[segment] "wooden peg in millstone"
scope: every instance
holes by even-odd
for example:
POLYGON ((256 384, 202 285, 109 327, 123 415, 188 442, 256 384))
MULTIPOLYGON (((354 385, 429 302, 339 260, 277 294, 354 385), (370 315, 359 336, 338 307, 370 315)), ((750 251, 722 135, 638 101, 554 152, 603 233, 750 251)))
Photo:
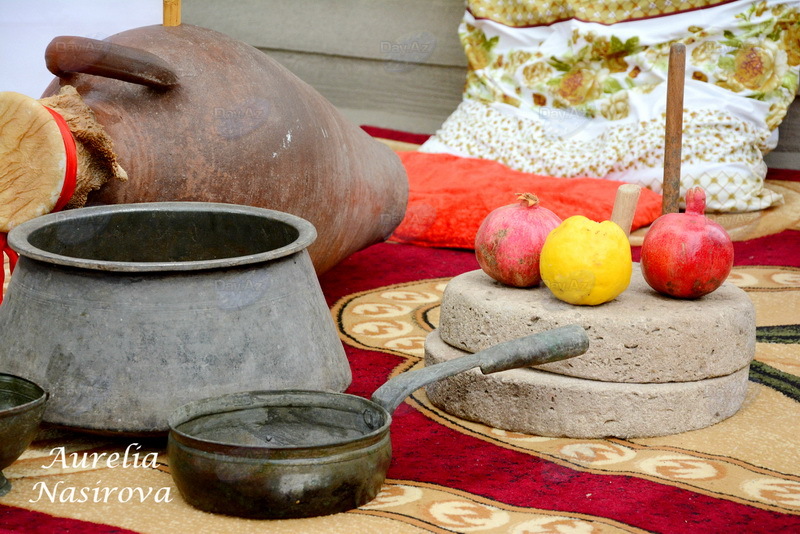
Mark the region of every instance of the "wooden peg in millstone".
POLYGON ((619 225, 625 232, 626 236, 630 236, 632 224, 641 190, 641 186, 634 184, 623 184, 618 188, 610 220, 619 225))
POLYGON ((670 51, 667 84, 667 94, 665 140, 662 197, 662 214, 679 212, 681 172, 681 159, 684 89, 685 65, 685 46, 680 43, 672 44, 670 51))

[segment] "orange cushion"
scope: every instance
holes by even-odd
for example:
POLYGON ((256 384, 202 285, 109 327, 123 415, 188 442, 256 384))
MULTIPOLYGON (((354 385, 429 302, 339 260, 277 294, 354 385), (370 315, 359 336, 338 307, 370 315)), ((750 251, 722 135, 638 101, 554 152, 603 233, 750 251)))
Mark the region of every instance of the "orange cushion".
MULTIPOLYGON (((489 212, 498 207, 516 202, 516 193, 530 192, 539 197, 541 204, 563 219, 575 215, 583 215, 595 221, 608 220, 611 215, 617 189, 623 182, 593 178, 557 178, 516 171, 490 160, 462 157, 446 154, 413 152, 397 152, 407 171, 409 182, 409 201, 405 217, 395 231, 391 239, 397 242, 427 246, 463 248, 472 249, 478 227, 489 212)), ((633 229, 648 225, 661 214, 662 196, 648 189, 642 189, 633 223, 633 229)))

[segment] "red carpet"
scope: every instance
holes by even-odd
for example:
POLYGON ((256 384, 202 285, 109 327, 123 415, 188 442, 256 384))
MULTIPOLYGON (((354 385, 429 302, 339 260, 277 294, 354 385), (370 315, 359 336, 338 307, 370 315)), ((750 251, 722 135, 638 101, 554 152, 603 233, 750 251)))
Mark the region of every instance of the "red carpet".
MULTIPOLYGON (((388 476, 395 479, 420 481, 460 490, 519 507, 564 511, 604 517, 653 532, 685 533, 736 532, 800 532, 800 517, 752 507, 746 503, 725 501, 718 498, 630 476, 598 474, 576 471, 571 467, 496 446, 435 423, 405 403, 395 412, 392 432, 395 457, 403 460, 394 462, 388 476)), ((478 268, 472 251, 432 249, 395 244, 381 244, 356 254, 321 279, 325 294, 331 303, 345 295, 387 285, 430 278, 449 277, 478 268)), ((775 265, 800 267, 800 232, 787 230, 779 234, 735 244, 736 265, 775 265)), ((355 375, 350 392, 366 397, 386 380, 401 358, 382 353, 347 347, 355 375)), ((633 255, 638 259, 638 246, 633 255)))
MULTIPOLYGON (((150 504, 147 513, 164 514, 164 532, 195 532, 176 525, 207 523, 207 532, 330 532, 345 519, 385 521, 375 532, 546 532, 769 533, 800 532, 800 467, 780 469, 720 450, 700 450, 681 435, 661 440, 560 440, 524 446, 512 436, 495 437, 489 429, 434 411, 419 394, 397 408, 392 426, 393 458, 386 485, 387 496, 394 491, 425 495, 418 503, 392 507, 380 500, 348 514, 297 522, 247 522, 203 514, 181 504, 179 496, 170 506, 150 504), (627 449, 639 455, 687 455, 719 466, 719 479, 701 480, 657 477, 636 468, 636 464, 616 470, 552 453, 549 442, 560 446, 578 443, 627 449), (740 491, 744 486, 732 473, 740 469, 757 482, 767 477, 779 482, 757 500, 740 491)), ((391 286, 402 288, 419 281, 445 279, 478 268, 472 251, 427 248, 384 243, 355 254, 320 278, 328 303, 335 307, 352 296, 391 286)), ((0 533, 90 533, 162 532, 151 525, 140 525, 141 512, 130 508, 133 519, 98 513, 89 521, 77 520, 66 507, 51 515, 43 513, 25 500, 26 475, 17 475, 14 489, 0 506, 0 533), (124 528, 100 524, 106 522, 133 528, 124 528), (19 501, 8 507, 10 496, 19 501)), ((366 348, 340 324, 354 378, 349 392, 366 397, 412 359, 395 352, 366 348)), ((736 266, 777 266, 784 281, 796 276, 800 265, 800 231, 785 231, 779 234, 736 244, 736 266)), ((798 413, 798 373, 777 371, 784 383, 781 390, 759 383, 757 400, 773 415, 798 413)), ((797 364, 797 320, 766 327, 780 336, 779 347, 762 337, 760 345, 789 349, 788 366, 797 364)), ((784 289, 766 289, 763 298, 798 298, 800 283, 790 281, 784 289)), ((800 445, 796 430, 770 428, 766 420, 763 434, 785 430, 793 443, 783 443, 784 451, 796 451, 800 445)), ((718 445, 731 445, 739 436, 717 432, 718 445)), ((169 485, 169 476, 160 471, 160 484, 169 485)), ((729 419, 734 427, 742 416, 738 414, 729 419)), ((772 442, 755 448, 776 447, 772 442)))

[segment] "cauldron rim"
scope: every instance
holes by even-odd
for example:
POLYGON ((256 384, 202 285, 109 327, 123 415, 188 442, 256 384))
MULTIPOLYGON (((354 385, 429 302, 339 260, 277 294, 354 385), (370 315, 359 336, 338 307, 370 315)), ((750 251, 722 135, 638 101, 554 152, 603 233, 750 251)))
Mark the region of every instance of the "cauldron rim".
POLYGON ((285 212, 252 206, 225 203, 185 201, 168 201, 121 204, 113 204, 80 208, 47 214, 25 222, 11 229, 8 235, 8 245, 23 258, 28 258, 50 264, 83 269, 117 272, 135 272, 190 271, 236 267, 262 263, 285 257, 303 251, 315 241, 317 232, 313 224, 305 219, 285 212), (200 212, 251 216, 279 222, 294 228, 298 233, 298 237, 284 246, 252 254, 238 255, 220 258, 183 261, 113 261, 65 255, 39 248, 31 243, 30 239, 35 233, 52 225, 63 225, 65 221, 95 218, 133 212, 200 212))

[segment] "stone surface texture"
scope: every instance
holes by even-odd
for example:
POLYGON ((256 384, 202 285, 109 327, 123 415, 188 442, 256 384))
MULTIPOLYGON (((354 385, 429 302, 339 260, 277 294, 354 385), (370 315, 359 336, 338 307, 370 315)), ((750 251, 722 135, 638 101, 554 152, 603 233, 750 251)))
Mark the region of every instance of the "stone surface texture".
POLYGON ((439 334, 445 343, 467 352, 476 352, 496 343, 572 323, 578 323, 586 329, 590 339, 590 348, 583 356, 543 365, 536 368, 559 374, 608 382, 641 383, 691 382, 716 377, 726 377, 748 367, 755 354, 755 312, 753 304, 745 292, 728 282, 712 293, 696 300, 680 300, 660 295, 649 287, 642 277, 639 264, 635 262, 631 283, 628 289, 613 301, 597 306, 576 306, 559 301, 544 285, 531 289, 512 288, 498 283, 480 270, 459 275, 449 282, 444 293, 440 313, 439 334))
MULTIPOLYGON (((748 365, 726 376, 693 381, 642 384, 598 381, 571 377, 530 368, 511 370, 489 375, 474 369, 429 385, 426 389, 428 397, 435 406, 453 415, 504 430, 553 437, 588 438, 616 437, 627 438, 660 436, 703 428, 728 418, 739 410, 745 398, 748 385, 748 365)), ((440 338, 439 331, 435 330, 426 337, 425 364, 431 365, 462 356, 465 352, 448 345, 440 338)))

